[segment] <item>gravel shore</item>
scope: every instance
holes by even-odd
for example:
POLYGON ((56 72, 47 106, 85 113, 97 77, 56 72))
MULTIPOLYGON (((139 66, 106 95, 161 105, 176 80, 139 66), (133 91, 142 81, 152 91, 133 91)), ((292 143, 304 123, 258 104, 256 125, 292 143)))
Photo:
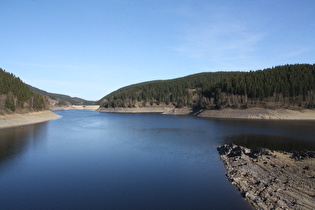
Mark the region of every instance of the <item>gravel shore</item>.
POLYGON ((42 111, 38 112, 35 112, 23 114, 13 114, 1 116, 0 114, 0 129, 2 128, 15 127, 44 122, 55 119, 59 118, 60 116, 50 111, 42 111))
POLYGON ((224 164, 227 172, 227 177, 230 182, 238 188, 244 197, 251 205, 257 209, 315 209, 315 152, 307 151, 296 152, 288 153, 290 152, 274 151, 260 148, 251 150, 243 147, 232 144, 227 144, 217 148, 221 156, 220 157, 224 164))

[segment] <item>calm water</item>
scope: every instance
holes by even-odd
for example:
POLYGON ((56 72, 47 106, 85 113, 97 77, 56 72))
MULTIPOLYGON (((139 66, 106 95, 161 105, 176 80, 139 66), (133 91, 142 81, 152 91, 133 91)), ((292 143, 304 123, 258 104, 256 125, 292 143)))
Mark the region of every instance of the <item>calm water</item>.
POLYGON ((110 114, 79 110, 81 111, 57 111, 62 118, 42 124, 0 130, 0 209, 250 209, 235 187, 231 186, 226 179, 224 165, 220 162, 216 147, 226 142, 236 142, 249 146, 261 145, 285 149, 301 149, 314 147, 315 126, 314 122, 299 122, 220 120, 201 119, 194 117, 188 117, 147 114, 110 114))

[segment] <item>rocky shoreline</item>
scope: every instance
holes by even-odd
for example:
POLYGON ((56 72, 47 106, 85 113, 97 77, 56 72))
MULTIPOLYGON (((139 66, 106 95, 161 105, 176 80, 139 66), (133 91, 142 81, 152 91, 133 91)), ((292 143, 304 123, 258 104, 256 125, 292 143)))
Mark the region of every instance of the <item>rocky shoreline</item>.
POLYGON ((226 144, 217 148, 227 172, 226 176, 231 183, 237 187, 247 201, 256 209, 315 209, 315 152, 309 151, 292 152, 274 151, 267 149, 260 148, 256 149, 250 149, 232 144, 226 144))

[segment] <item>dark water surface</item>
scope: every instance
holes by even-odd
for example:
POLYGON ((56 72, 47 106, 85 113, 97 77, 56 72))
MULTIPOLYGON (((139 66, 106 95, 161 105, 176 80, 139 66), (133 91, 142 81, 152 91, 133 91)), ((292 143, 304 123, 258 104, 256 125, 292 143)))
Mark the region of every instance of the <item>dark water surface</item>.
POLYGON ((217 120, 203 119, 192 117, 146 114, 112 114, 78 110, 80 111, 61 111, 55 112, 63 117, 56 120, 40 124, 0 130, 0 209, 250 209, 237 190, 229 184, 225 176, 225 171, 215 147, 226 142, 236 142, 249 146, 263 145, 277 148, 284 144, 285 149, 294 149, 314 148, 315 124, 311 122, 217 120))

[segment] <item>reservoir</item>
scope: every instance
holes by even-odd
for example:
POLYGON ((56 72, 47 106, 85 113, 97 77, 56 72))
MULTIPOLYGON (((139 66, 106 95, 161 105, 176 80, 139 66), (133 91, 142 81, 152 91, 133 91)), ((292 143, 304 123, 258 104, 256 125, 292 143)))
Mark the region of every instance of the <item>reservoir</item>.
POLYGON ((75 110, 73 111, 55 111, 63 117, 56 120, 39 124, 0 130, 0 209, 251 209, 234 186, 229 183, 225 176, 225 170, 217 152, 216 147, 225 143, 235 143, 249 147, 264 147, 288 151, 308 149, 315 150, 315 121, 285 121, 225 120, 199 118, 190 116, 182 116, 151 114, 124 114, 102 113, 85 110, 75 110))

